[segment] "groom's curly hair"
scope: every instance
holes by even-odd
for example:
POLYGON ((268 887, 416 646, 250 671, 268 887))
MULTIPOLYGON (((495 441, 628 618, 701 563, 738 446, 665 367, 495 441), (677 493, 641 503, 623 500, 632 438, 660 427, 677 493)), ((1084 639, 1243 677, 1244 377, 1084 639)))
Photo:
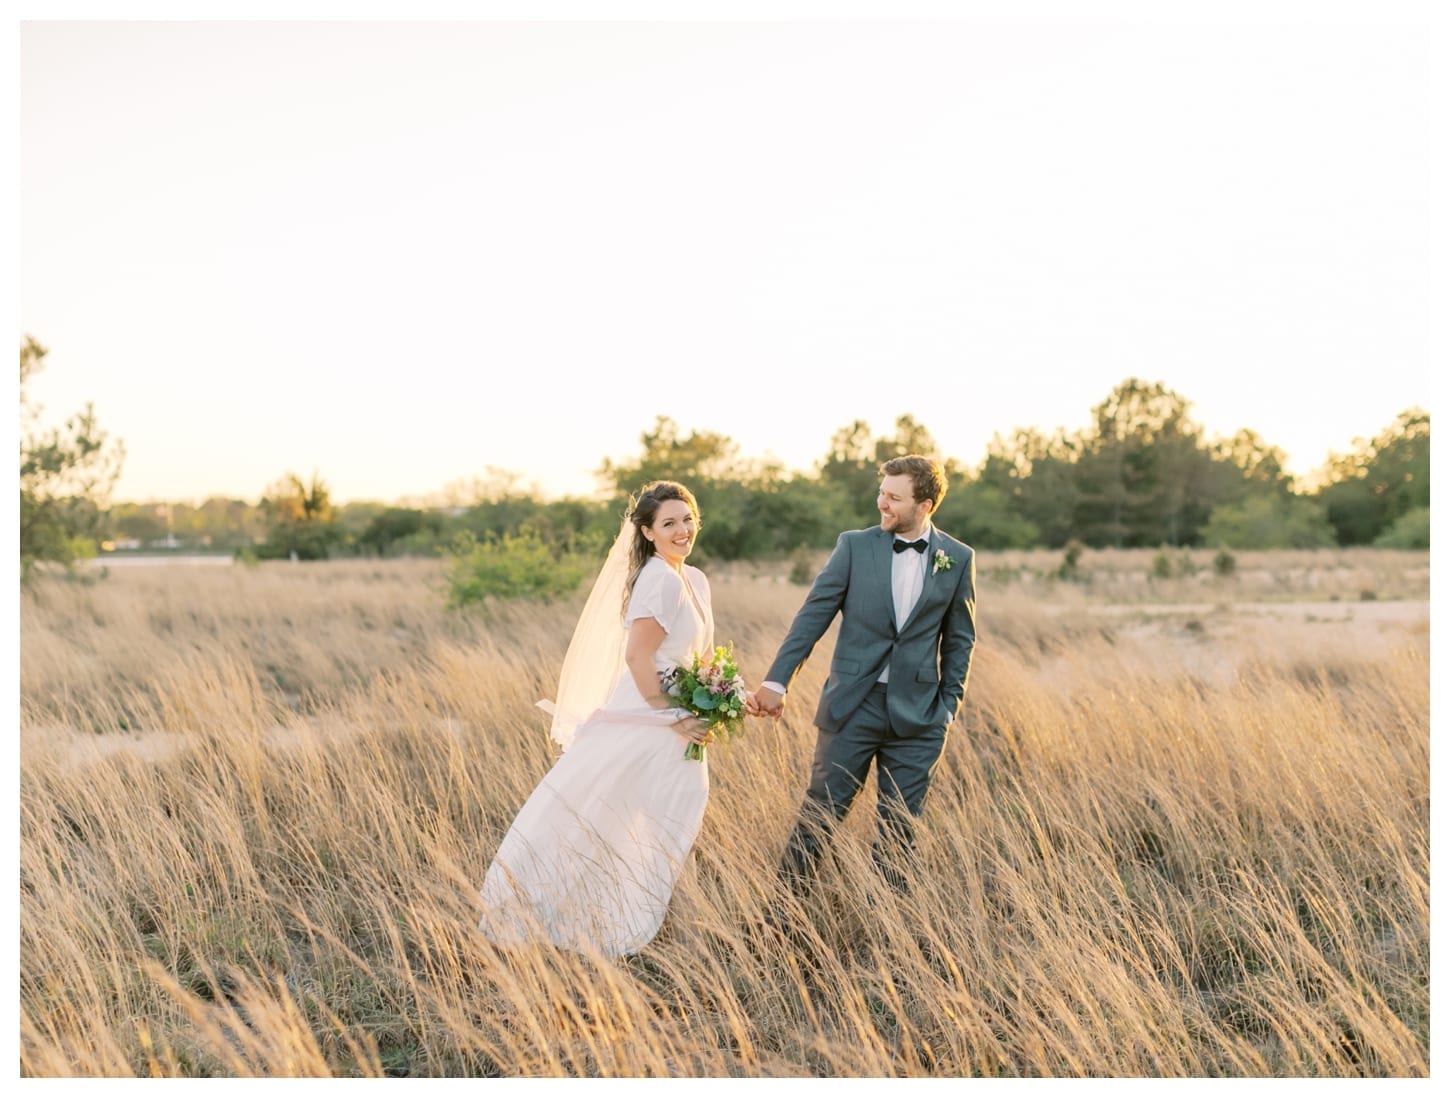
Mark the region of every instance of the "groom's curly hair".
POLYGON ((947 491, 948 485, 943 465, 934 459, 913 454, 895 457, 884 462, 879 466, 879 476, 908 475, 912 478, 913 495, 916 502, 933 500, 933 510, 939 507, 947 491))
POLYGON ((655 552, 654 544, 644 536, 643 530, 652 526, 661 504, 670 500, 685 502, 694 517, 697 531, 702 527, 698 503, 690 490, 677 482, 662 480, 649 483, 629 504, 628 518, 635 529, 630 549, 629 570, 622 597, 621 615, 626 613, 633 589, 641 570, 655 552))

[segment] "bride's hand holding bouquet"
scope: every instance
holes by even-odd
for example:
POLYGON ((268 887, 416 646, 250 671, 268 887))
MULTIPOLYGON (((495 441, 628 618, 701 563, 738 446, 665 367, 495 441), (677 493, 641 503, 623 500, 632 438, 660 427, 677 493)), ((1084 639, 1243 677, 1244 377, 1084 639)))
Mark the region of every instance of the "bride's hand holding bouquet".
MULTIPOLYGON (((688 665, 682 664, 661 675, 662 687, 671 704, 686 711, 703 722, 708 729, 707 742, 717 738, 732 739, 743 731, 749 692, 734 660, 733 645, 717 646, 707 658, 696 652, 688 665)), ((704 743, 692 742, 686 747, 685 758, 698 761, 704 757, 704 743)))

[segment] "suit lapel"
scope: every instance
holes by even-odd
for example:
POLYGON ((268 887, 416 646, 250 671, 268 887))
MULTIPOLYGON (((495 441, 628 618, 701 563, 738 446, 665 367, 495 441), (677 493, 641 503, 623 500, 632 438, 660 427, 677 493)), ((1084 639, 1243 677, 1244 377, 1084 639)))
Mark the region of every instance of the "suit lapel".
POLYGON ((878 536, 872 541, 873 565, 877 586, 885 605, 887 617, 894 630, 896 619, 893 588, 892 559, 893 555, 891 548, 892 535, 878 529, 878 536))

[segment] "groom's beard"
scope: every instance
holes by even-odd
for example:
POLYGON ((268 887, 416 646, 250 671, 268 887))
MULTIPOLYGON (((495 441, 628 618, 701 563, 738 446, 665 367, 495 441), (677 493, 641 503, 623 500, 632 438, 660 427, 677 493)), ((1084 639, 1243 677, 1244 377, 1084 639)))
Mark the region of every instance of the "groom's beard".
POLYGON ((881 528, 887 532, 897 534, 905 533, 920 529, 923 524, 924 519, 913 522, 911 515, 891 515, 881 514, 881 528))

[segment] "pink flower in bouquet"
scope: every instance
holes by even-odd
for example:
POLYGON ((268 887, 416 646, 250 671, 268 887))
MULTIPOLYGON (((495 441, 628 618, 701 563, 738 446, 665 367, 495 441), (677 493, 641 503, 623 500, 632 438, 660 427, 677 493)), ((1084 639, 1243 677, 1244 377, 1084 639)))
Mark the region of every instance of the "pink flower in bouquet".
MULTIPOLYGON (((734 660, 732 644, 715 648, 707 665, 698 654, 694 655, 689 666, 677 666, 661 677, 667 693, 689 712, 707 721, 716 736, 729 739, 743 731, 746 689, 734 660)), ((704 747, 692 743, 686 748, 685 758, 695 760, 703 759, 704 747)))

